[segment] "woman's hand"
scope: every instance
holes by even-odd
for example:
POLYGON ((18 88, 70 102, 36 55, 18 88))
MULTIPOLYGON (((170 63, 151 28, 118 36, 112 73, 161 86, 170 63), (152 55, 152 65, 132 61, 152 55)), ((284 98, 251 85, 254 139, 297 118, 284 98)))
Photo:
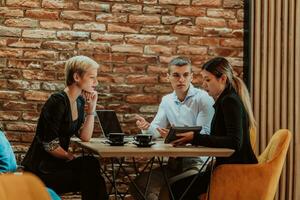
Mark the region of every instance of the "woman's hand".
POLYGON ((176 146, 188 143, 192 141, 194 137, 194 132, 192 131, 187 132, 178 134, 175 135, 180 138, 179 139, 175 140, 172 142, 170 143, 175 146, 176 146))
POLYGON ((157 128, 157 131, 160 133, 161 137, 166 138, 169 132, 169 129, 165 128, 157 128))
POLYGON ((83 90, 82 94, 85 99, 87 106, 87 112, 89 113, 93 113, 95 111, 98 97, 97 91, 90 92, 84 91, 83 90))

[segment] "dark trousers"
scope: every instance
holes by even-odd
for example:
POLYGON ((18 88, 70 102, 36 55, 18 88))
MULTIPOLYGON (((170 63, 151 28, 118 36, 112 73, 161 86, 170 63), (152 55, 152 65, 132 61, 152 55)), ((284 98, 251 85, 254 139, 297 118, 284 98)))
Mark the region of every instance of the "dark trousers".
POLYGON ((63 168, 51 173, 39 173, 37 174, 42 180, 46 185, 48 187, 52 189, 58 193, 75 192, 80 191, 82 195, 82 200, 107 200, 108 198, 105 182, 104 178, 100 175, 100 168, 99 161, 95 158, 91 156, 87 156, 83 157, 79 157, 71 161, 67 162, 63 168))
POLYGON ((191 183, 195 176, 197 176, 197 178, 185 195, 183 199, 184 200, 197 200, 199 199, 199 195, 203 193, 206 193, 210 180, 210 176, 211 176, 210 170, 204 172, 200 172, 199 174, 194 175, 181 179, 176 182, 174 182, 171 186, 172 191, 174 195, 175 200, 179 200, 181 196, 185 190, 189 185, 191 183))

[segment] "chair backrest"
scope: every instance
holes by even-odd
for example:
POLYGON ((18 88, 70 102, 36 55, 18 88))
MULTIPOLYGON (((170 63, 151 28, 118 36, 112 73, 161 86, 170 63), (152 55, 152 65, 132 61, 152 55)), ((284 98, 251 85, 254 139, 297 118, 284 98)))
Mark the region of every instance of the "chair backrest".
POLYGON ((0 199, 3 200, 21 200, 19 199, 26 200, 50 200, 50 197, 46 189, 46 188, 43 184, 35 175, 29 173, 25 173, 21 175, 9 174, 4 174, 0 175, 0 199))
POLYGON ((273 200, 275 195, 281 173, 285 160, 291 138, 291 133, 287 130, 283 129, 277 131, 272 137, 264 152, 258 158, 259 162, 256 164, 226 164, 218 166, 214 171, 211 179, 210 188, 210 200, 247 200, 251 199, 268 200, 273 200))

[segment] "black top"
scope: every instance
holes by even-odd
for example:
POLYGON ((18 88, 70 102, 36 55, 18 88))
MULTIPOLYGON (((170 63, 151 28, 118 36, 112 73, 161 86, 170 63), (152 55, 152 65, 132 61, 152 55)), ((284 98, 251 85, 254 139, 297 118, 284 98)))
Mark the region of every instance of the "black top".
POLYGON ((235 150, 232 156, 228 157, 218 157, 216 160, 216 165, 228 163, 257 163, 257 159, 252 149, 250 141, 249 128, 249 120, 243 104, 240 98, 233 88, 227 87, 222 93, 217 100, 214 105, 215 113, 211 123, 211 131, 210 135, 203 135, 199 133, 194 133, 194 138, 192 142, 195 145, 199 145, 209 147, 229 148, 235 150))
POLYGON ((41 172, 46 173, 55 170, 59 169, 65 162, 65 160, 57 158, 48 153, 45 149, 53 147, 60 145, 65 151, 69 151, 68 150, 70 139, 73 135, 79 136, 79 130, 81 126, 84 121, 84 105, 85 103, 83 97, 78 97, 76 101, 77 102, 78 116, 76 120, 72 121, 72 116, 70 104, 67 94, 63 91, 56 93, 51 95, 44 105, 41 112, 38 122, 37 127, 36 134, 30 147, 25 157, 22 162, 22 165, 28 170, 34 172, 41 172))

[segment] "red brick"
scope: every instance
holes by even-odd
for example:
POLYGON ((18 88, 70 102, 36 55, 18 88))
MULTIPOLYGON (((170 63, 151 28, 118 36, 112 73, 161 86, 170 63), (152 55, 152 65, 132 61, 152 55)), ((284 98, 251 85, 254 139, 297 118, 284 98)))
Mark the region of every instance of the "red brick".
POLYGON ((127 81, 127 83, 132 84, 153 84, 158 82, 157 76, 140 75, 130 75, 126 77, 127 81))
POLYGON ((24 98, 27 100, 37 101, 41 101, 45 102, 49 97, 51 93, 47 92, 38 91, 28 90, 30 91, 25 91, 24 94, 24 98))
POLYGON ((5 17, 23 17, 24 15, 24 13, 22 9, 12 9, 5 7, 0 7, 0 16, 5 17))
POLYGON ((106 53, 110 52, 110 48, 111 48, 109 43, 104 43, 88 42, 78 42, 77 47, 78 49, 83 50, 88 50, 102 52, 106 53))
POLYGON ((6 69, 8 68, 2 70, 3 76, 4 78, 11 79, 20 79, 21 77, 20 71, 15 69, 6 69))
POLYGON ((15 49, 7 48, 5 49, 0 49, 0 58, 2 57, 6 58, 9 57, 13 57, 17 58, 22 56, 23 52, 23 51, 19 49, 15 49))
POLYGON ((210 55, 215 56, 221 56, 228 57, 239 56, 239 55, 242 50, 243 49, 237 50, 239 49, 229 48, 210 48, 209 53, 210 55))
POLYGON ((125 45, 121 44, 123 45, 113 45, 112 48, 112 52, 132 53, 143 53, 143 47, 136 45, 131 45, 123 44, 125 45))
POLYGON ((236 38, 243 38, 244 36, 244 31, 242 30, 233 30, 232 33, 233 37, 236 38))
POLYGON ((144 63, 149 64, 153 64, 157 62, 157 58, 153 56, 128 56, 127 59, 127 63, 137 63, 146 64, 144 63))
POLYGON ((25 89, 25 90, 29 89, 33 89, 37 90, 40 89, 40 83, 36 81, 32 81, 28 82, 30 81, 20 80, 8 80, 9 86, 8 88, 16 90, 14 89, 25 89))
POLYGON ((236 20, 229 20, 228 25, 229 28, 238 29, 243 29, 244 25, 244 23, 236 20))
POLYGON ((27 102, 19 101, 8 101, 3 104, 3 109, 6 110, 12 110, 16 111, 23 110, 21 111, 32 110, 36 110, 37 107, 36 104, 27 102))
POLYGON ((146 4, 157 4, 157 1, 159 0, 143 0, 143 3, 146 4))
POLYGON ((168 15, 172 15, 176 12, 174 12, 174 7, 172 6, 173 7, 160 6, 156 5, 152 6, 154 5, 148 6, 144 5, 143 9, 143 13, 148 14, 155 14, 168 15))
POLYGON ((175 51, 173 47, 169 47, 161 45, 146 45, 144 51, 145 54, 165 54, 170 55, 174 53, 175 51))
POLYGON ((0 99, 9 99, 14 100, 23 98, 22 97, 22 93, 17 91, 16 91, 0 90, 0 99))
POLYGON ((169 27, 161 25, 145 25, 141 28, 140 32, 146 34, 169 34, 171 32, 169 27))
POLYGON ((160 16, 150 15, 129 15, 129 23, 147 24, 160 24, 160 16))
POLYGON ((209 7, 218 7, 222 6, 222 0, 192 0, 192 5, 202 6, 209 7))
POLYGON ((108 24, 108 32, 112 32, 125 33, 138 33, 140 27, 138 26, 140 25, 120 25, 112 24, 108 24))
POLYGON ((70 20, 74 20, 79 21, 77 20, 93 21, 95 18, 95 14, 93 12, 83 11, 62 11, 61 14, 61 18, 64 19, 70 20))
POLYGON ((196 36, 202 35, 203 31, 202 28, 195 26, 190 26, 176 25, 174 28, 174 33, 188 35, 198 35, 196 36))
POLYGON ((158 103, 158 99, 157 95, 147 95, 140 94, 136 95, 128 95, 126 98, 126 102, 136 104, 154 104, 158 103))
POLYGON ((64 9, 62 8, 67 9, 75 9, 77 7, 76 4, 77 2, 73 0, 43 0, 42 3, 42 7, 45 8, 51 8, 64 9))
POLYGON ((162 16, 162 24, 169 25, 175 24, 186 25, 190 25, 194 24, 192 22, 192 18, 187 17, 183 17, 169 16, 162 16))
POLYGON ((38 121, 40 113, 36 112, 23 112, 22 115, 22 119, 28 121, 38 121))
POLYGON ((235 11, 233 10, 216 9, 207 9, 207 16, 210 17, 223 18, 227 18, 231 19, 235 18, 235 11))
POLYGON ((113 23, 126 23, 127 21, 127 15, 125 14, 110 14, 100 13, 102 14, 97 14, 96 19, 96 21, 102 22, 113 23))
POLYGON ((28 70, 23 70, 23 76, 25 79, 32 80, 55 80, 56 76, 55 72, 47 71, 28 70))
POLYGON ((166 74, 168 72, 168 68, 165 66, 166 67, 158 66, 154 65, 153 67, 153 65, 149 65, 147 68, 147 73, 152 74, 166 74))
POLYGON ((149 86, 145 86, 144 88, 144 92, 148 93, 152 93, 156 94, 158 93, 162 94, 171 93, 173 90, 170 84, 165 85, 159 84, 161 85, 149 86))
POLYGON ((18 120, 21 116, 21 112, 13 111, 0 111, 0 120, 14 121, 18 120))
POLYGON ((162 44, 168 45, 173 44, 187 44, 188 42, 188 36, 158 36, 157 39, 157 43, 162 44))
POLYGON ((71 42, 55 41, 46 41, 42 43, 42 48, 47 49, 64 50, 74 50, 75 48, 75 42, 71 42))
POLYGON ((114 75, 110 74, 102 74, 98 75, 98 80, 100 84, 103 83, 124 83, 125 80, 124 77, 114 75))
POLYGON ((112 12, 115 13, 141 13, 142 11, 142 5, 127 4, 123 4, 115 3, 112 7, 112 12))
POLYGON ((24 30, 22 36, 25 37, 31 38, 44 39, 55 39, 56 37, 56 33, 55 31, 41 30, 24 30))
POLYGON ((203 33, 204 36, 215 37, 228 37, 232 36, 232 29, 226 28, 204 28, 203 33))
POLYGON ((21 35, 21 30, 20 28, 16 28, 1 26, 0 24, 0 37, 4 36, 5 38, 5 36, 12 37, 20 37, 21 35))
POLYGON ((41 46, 41 42, 37 40, 23 39, 8 39, 7 42, 7 46, 11 47, 28 48, 40 48, 41 46))
POLYGON ((39 19, 50 19, 55 20, 53 19, 58 19, 59 15, 60 14, 56 11, 49 11, 41 9, 36 9, 32 10, 26 10, 25 15, 27 17, 39 19))
POLYGON ((181 5, 190 5, 190 0, 159 0, 159 3, 162 4, 166 4, 181 5))
POLYGON ((89 22, 91 23, 84 23, 86 24, 79 23, 75 23, 73 26, 75 30, 79 30, 92 31, 105 31, 106 29, 106 28, 105 24, 98 23, 94 22, 89 22))
POLYGON ((16 0, 6 0, 6 4, 7 6, 20 7, 39 7, 39 0, 28 0, 24 1, 16 0))
POLYGON ((136 34, 132 34, 130 35, 126 35, 125 38, 126 43, 141 44, 154 44, 156 41, 156 36, 154 35, 148 35, 136 34))
POLYGON ((119 64, 114 64, 113 71, 114 73, 131 74, 133 73, 136 74, 144 73, 145 71, 145 66, 141 65, 135 65, 129 64, 131 65, 119 64))
POLYGON ((91 35, 91 39, 97 41, 114 42, 122 42, 123 40, 123 35, 121 34, 114 34, 100 33, 96 33, 92 32, 91 35))
POLYGON ((38 50, 40 51, 25 51, 24 54, 24 58, 35 59, 57 59, 58 57, 58 52, 52 51, 42 50, 38 50))
POLYGON ((27 18, 21 18, 17 19, 9 19, 5 20, 4 24, 7 26, 18 27, 23 27, 34 28, 38 26, 38 21, 33 19, 27 18))
POLYGON ((196 24, 197 26, 206 27, 226 27, 226 23, 225 19, 217 18, 200 17, 197 17, 196 20, 196 24))
POLYGON ((237 9, 237 20, 239 21, 243 21, 244 19, 244 10, 243 9, 239 9, 238 11, 237 9))
POLYGON ((100 54, 96 52, 97 53, 94 53, 93 57, 96 61, 103 62, 109 62, 124 63, 126 60, 126 55, 124 55, 113 53, 102 53, 100 54))
POLYGON ((89 38, 89 33, 87 32, 71 31, 58 31, 57 33, 57 37, 61 40, 85 40, 89 38))
POLYGON ((13 131, 20 131, 27 132, 31 131, 31 132, 35 131, 36 127, 36 124, 27 123, 21 122, 18 122, 14 123, 7 123, 6 126, 6 130, 13 131))
POLYGON ((221 46, 226 47, 235 47, 239 48, 243 47, 243 40, 241 39, 229 38, 225 38, 227 39, 222 38, 221 40, 220 38, 220 42, 221 46))
POLYGON ((146 105, 148 106, 141 106, 139 110, 140 112, 145 113, 156 113, 158 110, 158 106, 156 105, 150 105, 152 106, 146 105))
POLYGON ((224 0, 223 5, 224 8, 243 8, 244 2, 243 0, 224 0))
POLYGON ((194 54, 203 55, 207 54, 207 47, 197 46, 193 46, 189 45, 187 46, 178 46, 177 49, 177 53, 180 54, 188 54, 186 55, 194 54))
POLYGON ((128 85, 122 84, 120 85, 111 85, 110 88, 112 93, 126 93, 124 94, 132 93, 130 94, 135 93, 142 93, 143 89, 142 88, 144 87, 137 85, 128 85))
POLYGON ((3 68, 7 66, 7 60, 4 58, 0 58, 0 69, 2 67, 3 68))
POLYGON ((0 47, 6 47, 7 45, 7 39, 0 39, 0 47))
POLYGON ((0 80, 0 89, 6 89, 8 87, 7 80, 1 79, 0 80))
POLYGON ((220 40, 219 38, 215 38, 211 37, 210 38, 206 37, 190 37, 190 44, 194 45, 209 46, 219 46, 220 40))
POLYGON ((8 63, 8 67, 10 68, 14 68, 23 69, 28 67, 32 62, 33 61, 21 60, 14 60, 10 59, 8 63))
POLYGON ((101 64, 99 69, 98 72, 99 73, 105 72, 104 73, 112 72, 112 64, 101 64))
POLYGON ((59 83, 47 82, 43 82, 41 88, 41 89, 50 91, 54 91, 63 90, 65 88, 65 84, 63 83, 59 83))
POLYGON ((42 28, 49 29, 65 29, 69 30, 71 29, 71 25, 67 23, 60 21, 40 21, 40 25, 42 28))
POLYGON ((175 11, 176 15, 183 16, 205 16, 206 12, 207 11, 203 8, 199 7, 194 7, 196 6, 190 7, 190 6, 188 7, 177 7, 175 11))
POLYGON ((99 3, 91 1, 80 1, 79 4, 79 9, 86 10, 94 11, 109 12, 110 10, 110 4, 99 3))

